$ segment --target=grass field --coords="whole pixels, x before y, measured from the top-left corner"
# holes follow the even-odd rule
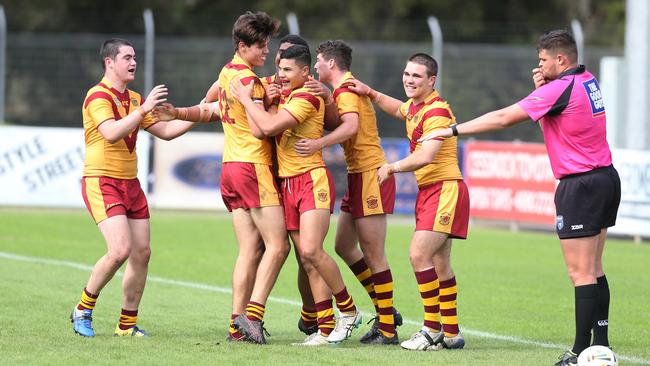
[[[409,365],[417,364],[458,365],[552,365],[557,357],[573,340],[573,289],[566,275],[557,238],[552,234],[518,233],[471,227],[469,241],[455,241],[452,258],[459,286],[459,321],[468,344],[462,351],[409,352],[396,347],[364,346],[356,340],[369,328],[366,324],[341,346],[312,349],[290,346],[304,337],[296,328],[299,312],[299,297],[295,284],[296,264],[291,253],[267,305],[266,327],[272,335],[267,346],[228,343],[224,341],[230,312],[230,277],[236,249],[229,216],[212,213],[182,213],[153,211],[152,216],[152,256],[149,281],[140,309],[139,324],[153,336],[147,339],[117,339],[111,336],[120,311],[120,278],[114,279],[101,294],[94,315],[95,339],[84,339],[74,334],[67,317],[88,277],[91,266],[104,252],[103,240],[86,212],[81,210],[48,210],[0,208],[0,365],[25,364],[193,364],[357,365],[368,364]],[[623,365],[650,364],[650,246],[612,240],[607,245],[604,259],[612,294],[610,317],[610,340]],[[408,244],[413,225],[396,222],[389,226],[387,249],[395,283],[396,306],[405,317],[406,324],[399,329],[400,338],[407,338],[419,328],[422,307],[408,260]],[[347,268],[342,269],[347,285],[362,310],[369,311],[373,308],[366,294]],[[334,224],[325,246],[332,255]]]

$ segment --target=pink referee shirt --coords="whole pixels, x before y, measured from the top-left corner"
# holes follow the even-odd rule
[[[579,67],[565,71],[554,80],[538,88],[518,103],[533,120],[540,122],[552,169],[554,176],[558,179],[568,175],[585,172],[597,168],[611,165],[612,161],[611,154],[606,137],[606,124],[605,109],[601,92],[596,78],[581,64]]]

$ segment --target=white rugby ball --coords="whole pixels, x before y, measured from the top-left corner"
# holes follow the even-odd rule
[[[609,347],[597,345],[589,347],[580,353],[578,357],[578,366],[618,366],[618,360],[616,356],[612,350]]]

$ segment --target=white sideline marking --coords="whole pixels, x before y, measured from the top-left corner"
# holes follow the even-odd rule
[[[513,336],[503,335],[476,330],[463,327],[462,329],[463,333],[478,337],[543,348],[565,350],[570,347],[566,345],[529,340]],[[85,264],[68,261],[19,255],[0,251],[0,258],[16,261],[73,268],[88,272],[92,271],[93,266]],[[222,287],[199,283],[165,278],[152,275],[148,275],[148,281],[153,282],[203,290],[220,293],[231,294],[233,289]],[[620,360],[638,363],[639,364],[650,365],[650,360],[645,359],[634,356],[628,356],[617,354]],[[269,301],[300,307],[302,303],[294,300],[278,297],[270,296]],[[412,325],[420,325],[421,322],[404,318],[404,323]],[[117,272],[115,276],[122,276],[122,272]]]

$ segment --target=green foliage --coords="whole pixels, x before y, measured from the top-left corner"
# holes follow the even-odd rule
[[[83,339],[73,334],[67,317],[89,275],[88,269],[105,251],[101,236],[87,213],[81,210],[0,209],[0,325],[0,352],[4,364],[72,364],[89,359],[94,364],[274,364],[278,365],[331,364],[344,365],[381,364],[403,365],[436,363],[442,365],[550,365],[562,351],[562,346],[541,346],[485,336],[482,332],[536,342],[565,346],[573,340],[573,292],[565,271],[557,239],[553,234],[509,232],[472,226],[469,241],[454,241],[453,262],[459,285],[459,320],[467,341],[467,349],[455,352],[408,352],[395,347],[366,347],[355,341],[370,325],[363,325],[351,340],[336,348],[306,349],[289,345],[302,339],[296,325],[299,314],[295,259],[290,255],[267,305],[266,326],[272,334],[269,346],[225,343],[230,307],[229,286],[236,248],[229,216],[223,214],[152,212],[152,257],[149,280],[140,309],[139,324],[153,335],[150,339],[124,339],[111,337],[118,318],[121,299],[120,278],[115,278],[101,294],[94,315],[96,339]],[[647,285],[650,275],[646,269],[650,256],[650,247],[610,239],[605,252],[605,264],[612,292],[610,340],[618,354],[640,358],[646,364],[650,363],[649,330],[650,316],[647,311]],[[418,330],[422,311],[416,284],[408,260],[408,242],[412,232],[412,218],[391,218],[386,246],[394,277],[396,305],[408,322],[398,330],[402,340]],[[350,271],[341,264],[345,282],[358,305],[367,312],[372,308],[369,299]],[[87,264],[82,268],[60,263],[23,261],[4,257],[3,253]],[[325,247],[333,255],[333,224]],[[639,364],[626,359],[625,365]]]

